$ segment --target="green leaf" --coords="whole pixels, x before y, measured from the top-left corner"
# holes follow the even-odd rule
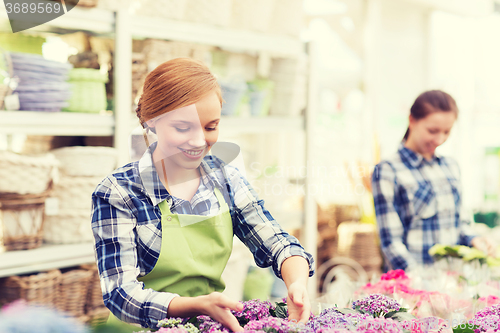
[[[400,312],[398,311],[391,311],[387,313],[384,316],[384,318],[391,318],[396,314]]]
[[[343,314],[350,314],[363,313],[362,310],[357,309],[343,308],[336,308],[336,312],[337,311]]]
[[[411,321],[412,319],[416,319],[416,316],[412,315],[411,313],[405,312],[398,312],[392,316],[391,315],[391,319],[401,322],[402,321]]]
[[[281,302],[282,303],[276,303],[275,316],[275,317],[279,318],[284,319],[288,318],[287,311],[287,306],[286,304]]]
[[[197,316],[193,316],[195,317],[192,317],[183,324],[187,324],[190,323],[192,324],[197,328],[199,329],[200,322],[198,321]]]
[[[266,327],[262,328],[263,331],[269,333],[278,333],[278,331],[274,328],[269,327]]]

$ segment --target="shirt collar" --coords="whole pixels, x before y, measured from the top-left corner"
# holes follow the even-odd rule
[[[139,175],[142,182],[144,188],[147,194],[150,198],[154,206],[158,205],[161,202],[166,199],[170,199],[171,198],[167,191],[161,182],[154,166],[153,161],[152,153],[154,152],[157,143],[155,142],[147,149],[139,161],[138,168],[139,166]]]
[[[157,143],[155,142],[147,149],[139,161],[139,173],[143,186],[153,205],[156,206],[165,199],[172,200],[171,196],[167,191],[161,182],[155,167],[154,167],[152,154],[156,148]],[[200,165],[201,180],[206,187],[212,190],[217,186],[221,191],[223,188],[219,180],[217,179],[215,171],[204,159]],[[224,167],[222,164],[220,168]]]
[[[205,159],[201,161],[200,167],[201,179],[205,185],[205,186],[209,187],[213,190],[216,185],[219,189],[223,189],[223,188],[219,180],[216,176],[215,169],[210,167],[210,166]],[[224,168],[224,165],[221,165],[220,168]]]
[[[431,165],[435,162],[441,165],[441,160],[442,156],[436,152],[430,161],[426,160],[422,155],[404,146],[406,141],[402,141],[398,148],[398,152],[401,158],[404,163],[408,164],[414,168],[418,168],[422,163],[427,163]]]

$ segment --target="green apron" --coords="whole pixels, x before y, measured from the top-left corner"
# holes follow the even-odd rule
[[[215,187],[215,193],[221,209],[216,216],[207,216],[180,214],[172,214],[166,199],[158,205],[161,211],[162,241],[160,255],[153,270],[145,276],[137,279],[145,284],[145,289],[150,288],[156,291],[174,293],[187,297],[193,297],[208,294],[215,291],[223,292],[225,285],[221,276],[231,254],[233,241],[233,233],[232,222],[228,206],[219,189]],[[131,330],[145,330],[119,320],[111,314],[108,323],[114,327],[127,328]]]

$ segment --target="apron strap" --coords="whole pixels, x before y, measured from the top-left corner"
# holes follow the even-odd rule
[[[229,207],[226,202],[221,192],[218,187],[214,187],[214,191],[219,203],[220,208],[220,212],[225,212],[229,211]]]
[[[220,213],[229,211],[229,207],[226,202],[221,192],[218,187],[214,187],[214,192],[218,200],[218,201],[220,208]],[[157,205],[162,209],[169,213],[167,214],[172,214],[171,209],[170,211],[170,206],[167,199],[164,200]]]

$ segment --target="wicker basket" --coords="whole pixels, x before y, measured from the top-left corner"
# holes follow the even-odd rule
[[[373,272],[381,270],[382,261],[377,240],[377,235],[376,226],[372,224],[366,224],[355,222],[344,222],[338,226],[338,254],[355,260],[367,271]]]
[[[25,276],[13,276],[2,279],[0,279],[0,305],[3,305],[19,299],[23,299],[32,304],[38,304],[50,307],[55,307],[58,296],[58,290],[61,277],[61,272],[58,270],[52,270],[52,271]]]
[[[89,319],[87,323],[91,328],[93,328],[106,323],[110,314],[110,311],[106,308],[100,308],[93,311],[88,314]]]
[[[57,309],[77,318],[85,317],[85,306],[87,299],[88,288],[92,277],[92,272],[87,270],[79,269],[70,269],[62,273],[59,283],[58,298],[56,303]],[[80,320],[84,321],[86,320],[82,319]]]
[[[103,179],[103,177],[78,177],[62,175],[57,183],[54,187],[50,195],[51,198],[56,198],[58,202],[58,206],[61,211],[70,210],[86,210],[87,218],[90,213],[92,206],[91,196],[97,186]]]
[[[0,208],[3,219],[3,242],[6,250],[20,250],[33,249],[38,247],[42,244],[43,234],[44,214],[45,202],[47,195],[46,193],[41,195],[27,195],[23,196],[17,195],[4,195],[0,196]]]
[[[107,147],[92,147],[77,146],[73,147],[67,147],[56,149],[51,151],[57,158],[60,162],[61,171],[65,174],[71,176],[105,176],[115,169],[117,161],[117,152],[115,148]]]
[[[24,195],[29,194],[40,194],[46,191],[49,187],[57,173],[58,160],[51,154],[46,154],[35,156],[22,155],[6,151],[0,151],[0,193],[8,193]]]
[[[92,273],[92,276],[90,280],[86,303],[85,308],[85,314],[91,317],[97,310],[106,309],[106,308],[103,302],[102,292],[101,287],[100,280],[97,268],[95,264],[86,264],[79,267]]]
[[[52,216],[46,216],[43,228],[43,242],[55,244],[71,244],[85,242],[90,242],[94,241],[90,220],[90,210],[84,209],[67,209],[59,211],[59,214]]]
[[[28,135],[24,143],[22,152],[25,154],[44,154],[49,152],[52,148],[52,143],[54,136],[29,135]]]

